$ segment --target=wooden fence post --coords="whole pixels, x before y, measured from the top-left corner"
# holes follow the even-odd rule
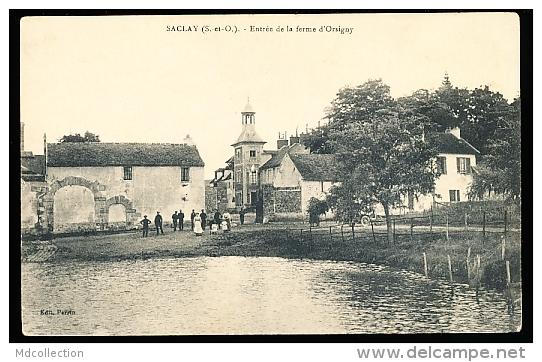
[[[352,234],[353,240],[355,243],[355,236],[354,227],[354,223],[351,224]]]
[[[331,243],[333,241],[332,236],[332,226],[329,226],[330,240]]]
[[[446,240],[449,241],[449,216],[450,215],[446,214]]]
[[[471,277],[470,272],[470,266],[469,262],[471,250],[470,246],[468,249],[468,250],[466,262],[467,271],[469,284],[470,284]]]
[[[344,224],[341,224],[341,237],[343,243],[344,241],[344,237],[343,228]]]
[[[506,238],[504,235],[502,239],[501,257],[502,260],[505,260],[505,254],[506,242]]]
[[[486,233],[486,211],[484,211],[483,214],[483,236],[485,239]]]
[[[481,262],[480,255],[477,255],[477,274],[476,279],[477,287],[480,284],[482,275],[481,264]]]
[[[428,268],[426,254],[424,251],[423,255],[424,261],[424,266],[425,276],[427,280],[428,278]]]
[[[429,214],[430,228],[430,233],[432,237],[433,221],[433,209],[431,205],[430,216]]]
[[[508,219],[507,214],[507,210],[505,210],[504,217],[504,234],[506,238],[507,229],[507,225]]]
[[[468,228],[468,213],[465,213],[464,224],[465,222],[465,231],[469,232],[467,231],[469,231]]]
[[[511,283],[510,266],[509,261],[506,261],[506,265],[507,279],[507,283],[508,287],[509,287]]]
[[[300,242],[304,241],[303,240],[303,229],[301,229],[300,232]]]
[[[448,263],[448,267],[450,282],[453,283],[453,281],[452,268],[450,255],[447,255]]]
[[[376,240],[374,230],[374,225],[372,220],[370,220],[372,232],[373,240],[374,244],[376,244]]]
[[[413,236],[413,230],[414,224],[413,226],[414,221],[413,223],[413,218],[411,218],[410,229],[410,237],[412,242]]]
[[[395,244],[396,236],[396,221],[397,220],[393,219],[393,238]]]

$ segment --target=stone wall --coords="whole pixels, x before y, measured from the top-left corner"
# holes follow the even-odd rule
[[[205,209],[207,213],[218,208],[217,195],[217,189],[207,182],[206,181],[205,190]]]
[[[263,206],[263,210],[264,216],[274,215],[275,211],[275,195],[274,188],[272,184],[264,184],[263,186],[262,184]]]
[[[275,188],[275,213],[289,213],[300,212],[302,211],[301,198],[301,189],[296,187],[283,187],[279,188]]]

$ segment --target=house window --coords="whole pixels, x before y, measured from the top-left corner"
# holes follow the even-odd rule
[[[189,168],[187,167],[181,167],[181,182],[188,182],[189,180]]]
[[[457,173],[462,174],[471,174],[471,171],[470,158],[462,157],[457,157]]]
[[[458,190],[449,190],[450,202],[459,202],[460,200],[460,191]]]
[[[239,206],[243,204],[242,195],[242,193],[237,193],[235,198],[236,204],[237,205]]]
[[[127,166],[125,167],[124,168],[124,180],[132,180],[132,166]]]
[[[237,171],[237,175],[236,180],[237,183],[242,183],[242,173],[241,171]]]
[[[446,157],[437,157],[437,170],[441,175],[443,174],[447,174],[446,159]]]
[[[324,192],[324,183],[322,180],[320,183],[321,188],[321,192]]]
[[[256,171],[252,171],[250,174],[250,180],[251,184],[256,184],[257,182],[257,173]]]
[[[250,150],[250,152],[249,156],[252,158],[256,157],[256,151],[254,150]]]
[[[237,161],[240,161],[242,156],[242,153],[241,148],[237,148],[236,151],[236,155]]]

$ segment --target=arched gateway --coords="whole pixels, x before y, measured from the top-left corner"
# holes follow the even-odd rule
[[[90,228],[93,230],[104,230],[109,228],[109,209],[111,205],[117,204],[121,204],[125,207],[126,217],[126,227],[131,227],[136,220],[136,211],[132,206],[132,202],[123,196],[115,196],[108,199],[102,194],[106,190],[106,186],[101,184],[97,181],[93,182],[81,177],[69,176],[61,180],[55,180],[49,185],[47,193],[42,196],[41,203],[43,204],[45,217],[44,224],[50,232],[70,231],[74,231],[78,228],[77,223],[73,225],[71,230],[69,226],[63,225],[55,225],[55,219],[54,202],[56,192],[62,188],[68,186],[81,186],[87,188],[93,193],[94,199],[94,223]]]

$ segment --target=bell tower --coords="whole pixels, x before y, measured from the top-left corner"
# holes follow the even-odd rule
[[[258,200],[259,180],[259,169],[262,158],[263,146],[266,142],[256,133],[255,126],[255,113],[248,99],[245,109],[241,112],[242,124],[242,131],[236,142],[232,145],[234,148],[234,176],[235,202],[237,207],[255,207]]]

